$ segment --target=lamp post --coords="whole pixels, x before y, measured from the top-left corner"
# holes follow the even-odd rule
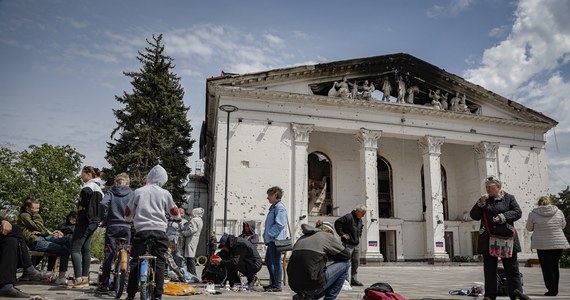
[[[227,113],[226,139],[226,149],[225,172],[225,185],[224,208],[224,217],[223,221],[224,233],[227,232],[227,213],[228,193],[228,170],[229,148],[229,133],[230,123],[229,125],[230,118],[230,114],[238,110],[238,107],[231,105],[221,105],[219,109]]]

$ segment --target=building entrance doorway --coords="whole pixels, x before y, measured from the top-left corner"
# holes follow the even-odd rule
[[[452,261],[454,256],[453,237],[453,232],[449,231],[445,231],[445,249],[451,261]]]
[[[384,259],[384,262],[397,262],[396,235],[396,230],[388,230],[386,231],[380,231],[380,251]]]

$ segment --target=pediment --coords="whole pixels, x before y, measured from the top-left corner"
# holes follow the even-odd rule
[[[243,75],[223,73],[220,77],[208,79],[208,85],[229,86],[243,90],[256,90],[312,96],[334,97],[335,103],[341,102],[350,105],[360,102],[413,106],[431,111],[438,110],[452,114],[462,114],[538,123],[551,127],[557,125],[556,121],[522,105],[476,85],[431,64],[407,54],[395,54],[279,69]]]

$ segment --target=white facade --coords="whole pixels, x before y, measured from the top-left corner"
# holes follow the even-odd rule
[[[529,235],[524,228],[526,217],[538,197],[549,193],[544,134],[557,123],[553,120],[406,54],[396,54],[370,58],[291,68],[246,75],[228,75],[208,80],[207,89],[206,127],[201,140],[202,156],[205,161],[205,175],[209,180],[209,190],[212,228],[219,235],[223,230],[227,132],[229,127],[227,231],[234,234],[241,233],[241,222],[254,219],[260,224],[257,231],[261,235],[267,209],[266,190],[275,184],[285,190],[283,200],[289,212],[289,223],[296,236],[300,235],[300,224],[320,219],[332,221],[349,212],[358,204],[366,204],[369,210],[364,219],[365,229],[360,246],[366,260],[402,261],[407,260],[445,261],[451,256],[472,256],[479,223],[470,219],[468,212],[484,190],[484,178],[495,174],[504,182],[503,189],[515,196],[523,211],[523,218],[515,223],[524,251],[518,256],[522,259],[531,255]],[[391,76],[392,96],[397,96],[394,70],[407,75],[409,85],[416,84],[420,90],[414,103],[396,103],[394,98],[389,102],[373,99],[363,100],[359,88],[354,93],[354,98],[327,95],[326,91],[345,78],[357,86],[368,79],[379,89],[385,76]],[[328,188],[318,216],[309,189],[310,153],[317,153],[329,163],[330,171],[321,181]],[[452,95],[457,92],[465,95],[470,111],[462,112],[441,109],[428,103],[429,91],[437,89]],[[222,105],[234,105],[240,110],[228,114],[218,109]]]

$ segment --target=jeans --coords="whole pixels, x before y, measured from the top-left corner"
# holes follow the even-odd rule
[[[98,227],[96,223],[93,223],[88,225],[76,225],[72,238],[71,247],[71,255],[74,271],[74,275],[76,279],[80,277],[88,277],[91,260],[91,243],[93,234]]]
[[[52,254],[58,255],[60,258],[59,272],[65,272],[68,270],[68,266],[70,251],[71,242],[70,238],[66,236],[61,238],[52,238],[49,240],[47,240],[42,236],[36,243],[33,250],[37,251],[46,252]]]
[[[327,267],[325,271],[325,275],[326,281],[323,287],[310,295],[306,294],[308,296],[314,299],[319,299],[324,296],[324,300],[332,300],[337,299],[337,297],[341,291],[344,283],[348,276],[349,261],[337,261]]]
[[[131,232],[129,227],[112,226],[107,228],[105,234],[105,257],[102,268],[102,283],[106,286],[108,286],[108,282],[113,261],[115,254],[115,250],[117,246],[117,238],[123,238],[127,239],[127,243],[122,245],[127,248],[130,243],[130,236]]]
[[[283,270],[282,263],[282,257],[281,252],[277,250],[274,242],[270,242],[267,246],[265,260],[269,272],[270,278],[270,286],[277,288],[282,288],[282,274]]]

